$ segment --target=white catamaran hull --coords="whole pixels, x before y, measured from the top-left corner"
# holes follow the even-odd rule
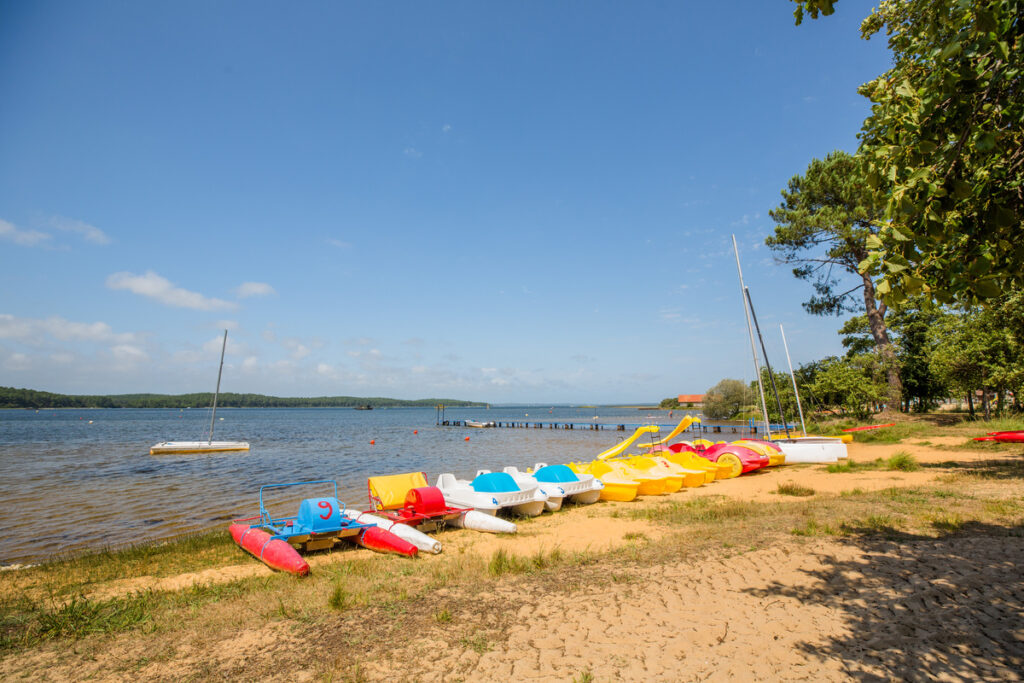
[[[191,453],[201,453],[235,451],[246,451],[250,450],[249,442],[215,441],[211,442],[203,441],[170,441],[156,444],[150,448],[150,454]]]
[[[848,457],[846,444],[838,439],[823,437],[797,437],[789,439],[773,439],[772,443],[779,447],[785,455],[787,464],[802,463],[833,463]]]

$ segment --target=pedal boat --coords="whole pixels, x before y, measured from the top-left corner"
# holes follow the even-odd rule
[[[607,480],[610,475],[635,482],[638,486],[637,495],[665,495],[668,491],[669,484],[668,477],[663,474],[646,472],[638,469],[621,460],[615,459],[607,459],[588,462],[586,471],[601,479],[607,485]]]
[[[337,482],[332,480],[311,481],[261,486],[259,496],[260,514],[254,517],[235,520],[228,531],[239,546],[272,568],[301,576],[309,575],[309,565],[299,553],[332,548],[343,541],[350,541],[367,548],[382,552],[391,552],[411,557],[417,556],[418,547],[374,524],[352,520],[345,515],[345,505],[337,500]],[[305,499],[301,501],[297,516],[274,518],[269,514],[264,501],[264,490],[312,484],[333,484],[335,496]]]
[[[600,498],[604,485],[601,480],[589,474],[580,474],[573,471],[567,465],[549,465],[545,463],[536,463],[532,473],[535,479],[542,484],[558,484],[565,492],[566,501],[575,504],[591,504],[597,502]]]
[[[435,485],[440,489],[446,501],[454,505],[468,507],[493,516],[502,511],[520,516],[533,517],[540,515],[545,509],[548,496],[536,485],[522,487],[506,472],[481,472],[471,481],[457,478],[451,473],[440,474]]]
[[[505,467],[503,471],[513,477],[520,486],[537,485],[548,497],[546,509],[552,512],[559,510],[564,501],[580,502],[580,496],[585,504],[598,501],[602,486],[601,482],[591,475],[578,475],[564,465],[547,466],[542,463],[537,465],[534,471],[521,472],[514,466]]]
[[[421,532],[437,531],[449,526],[493,533],[517,533],[516,523],[468,508],[451,507],[439,488],[428,486],[425,472],[413,472],[400,474],[376,476],[368,478],[368,491],[371,508],[369,512],[376,516],[383,516],[395,523],[412,527]]]
[[[639,455],[626,458],[629,463],[652,472],[663,472],[679,479],[681,483],[680,488],[685,487],[689,488],[702,486],[707,480],[707,474],[705,470],[689,469],[656,455]]]
[[[683,442],[670,445],[668,450],[655,453],[660,457],[678,465],[691,469],[704,470],[707,474],[706,483],[729,478],[733,468],[725,464],[719,464],[700,457],[690,444]]]
[[[580,463],[570,462],[566,466],[578,476],[592,476],[602,483],[603,487],[600,491],[599,500],[622,502],[629,502],[635,500],[638,494],[639,482],[629,479],[616,473],[609,467],[603,463],[599,462],[602,467],[593,467],[594,463]]]
[[[758,439],[742,439],[732,442],[735,445],[743,446],[769,457],[770,466],[784,465],[786,462],[786,458],[785,454],[779,446],[771,442]]]
[[[731,478],[767,467],[770,461],[768,457],[746,447],[722,442],[713,444],[697,452],[699,456],[714,462],[731,466]]]

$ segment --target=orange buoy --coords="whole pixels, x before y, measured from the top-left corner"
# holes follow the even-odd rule
[[[375,440],[372,440],[368,443],[370,443],[370,445],[375,445]]]
[[[413,433],[414,435],[418,434],[418,430],[414,430]]]
[[[468,436],[464,438],[464,441],[470,441],[470,437]]]

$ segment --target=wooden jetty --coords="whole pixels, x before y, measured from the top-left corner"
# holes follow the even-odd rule
[[[644,426],[650,423],[628,423],[574,422],[516,421],[493,420],[493,428],[534,429],[609,431],[624,431]],[[755,435],[764,430],[757,426],[744,423],[740,424],[719,425],[711,424],[696,424],[682,434],[698,436],[705,434],[722,434]],[[454,420],[442,419],[437,422],[437,426],[464,427],[468,426],[465,420]],[[675,425],[658,425],[667,431],[671,431]],[[782,425],[772,425],[773,431],[782,429]]]

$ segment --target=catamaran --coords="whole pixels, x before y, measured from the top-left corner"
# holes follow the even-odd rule
[[[764,389],[761,379],[761,373],[754,341],[754,329],[756,328],[773,389],[775,389],[774,378],[759,327],[748,288],[744,284],[736,240],[733,234],[732,239],[748,332],[755,371],[758,381],[762,412],[765,425],[766,438],[784,452],[787,463],[833,463],[847,457],[846,445],[841,438],[818,436],[793,436],[789,434],[789,429],[785,422],[781,403],[776,389],[774,394],[787,436],[775,435],[771,433]],[[794,390],[797,390],[794,376]]]
[[[225,330],[222,346],[222,350],[216,388],[213,399],[211,420],[208,439],[204,441],[169,441],[157,443],[150,448],[150,454],[195,453],[205,453],[250,450],[249,442],[231,441],[214,441],[213,439],[216,416],[217,399],[219,394],[228,331]]]

